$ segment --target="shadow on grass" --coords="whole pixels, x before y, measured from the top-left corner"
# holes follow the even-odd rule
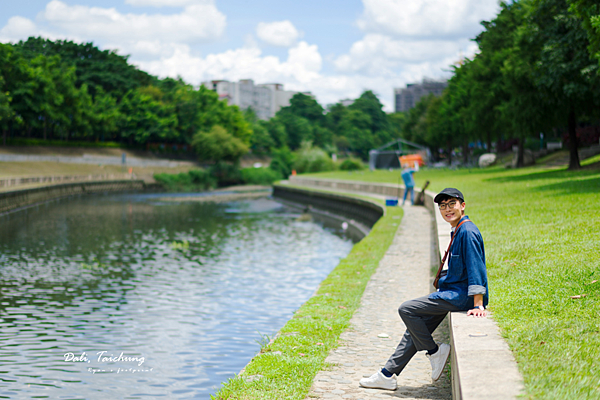
[[[600,174],[600,170],[584,169],[576,171],[570,171],[566,169],[556,169],[548,171],[540,170],[535,170],[530,173],[526,173],[522,175],[512,175],[484,179],[484,181],[489,182],[505,183],[510,182],[521,182],[539,180],[562,179],[576,178]]]
[[[596,176],[588,179],[571,180],[567,180],[560,182],[546,185],[542,185],[534,188],[531,190],[540,192],[553,191],[557,195],[566,195],[580,193],[596,193],[600,194],[600,176]]]

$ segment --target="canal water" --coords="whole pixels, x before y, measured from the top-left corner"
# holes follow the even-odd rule
[[[219,204],[191,202],[163,202],[154,195],[127,195],[87,196],[57,201],[0,217],[0,398],[101,399],[209,399],[225,381],[241,370],[260,349],[260,343],[272,336],[292,317],[294,311],[312,295],[320,283],[351,249],[353,243],[339,230],[316,223],[297,221],[298,213],[267,198]]]

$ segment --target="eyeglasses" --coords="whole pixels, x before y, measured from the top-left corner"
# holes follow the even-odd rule
[[[444,211],[447,207],[451,209],[455,207],[457,202],[456,200],[452,200],[447,203],[439,203],[439,209],[443,211],[443,209]]]

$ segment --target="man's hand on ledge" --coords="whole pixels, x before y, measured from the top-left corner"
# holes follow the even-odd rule
[[[475,317],[486,317],[487,313],[483,305],[483,295],[481,294],[477,294],[473,296],[474,302],[474,308],[470,310],[468,310],[467,315],[467,316],[472,315]]]
[[[487,316],[487,312],[484,308],[484,310],[482,310],[478,308],[475,308],[467,311],[467,316],[472,315],[475,317],[485,317]]]

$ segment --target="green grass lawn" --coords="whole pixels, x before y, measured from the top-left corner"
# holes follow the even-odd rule
[[[305,399],[317,372],[327,367],[324,361],[331,349],[337,348],[340,334],[348,328],[350,319],[360,304],[360,300],[368,282],[391,243],[401,220],[402,209],[398,207],[387,207],[386,215],[377,222],[368,236],[354,246],[350,252],[321,284],[316,294],[303,305],[280,331],[278,336],[269,344],[265,344],[260,353],[248,364],[243,373],[225,383],[219,392],[210,398],[217,399]]]
[[[600,169],[586,169],[578,172],[534,167],[517,170],[508,170],[497,167],[483,170],[443,170],[423,169],[414,175],[418,187],[422,187],[425,181],[430,180],[430,190],[438,191],[446,187],[458,187],[465,195],[467,214],[478,226],[484,236],[491,295],[491,308],[504,336],[512,349],[525,380],[526,398],[545,399],[600,399]],[[302,175],[312,177],[398,183],[398,171],[352,172],[338,172]],[[596,157],[585,161],[587,165],[600,161]]]

